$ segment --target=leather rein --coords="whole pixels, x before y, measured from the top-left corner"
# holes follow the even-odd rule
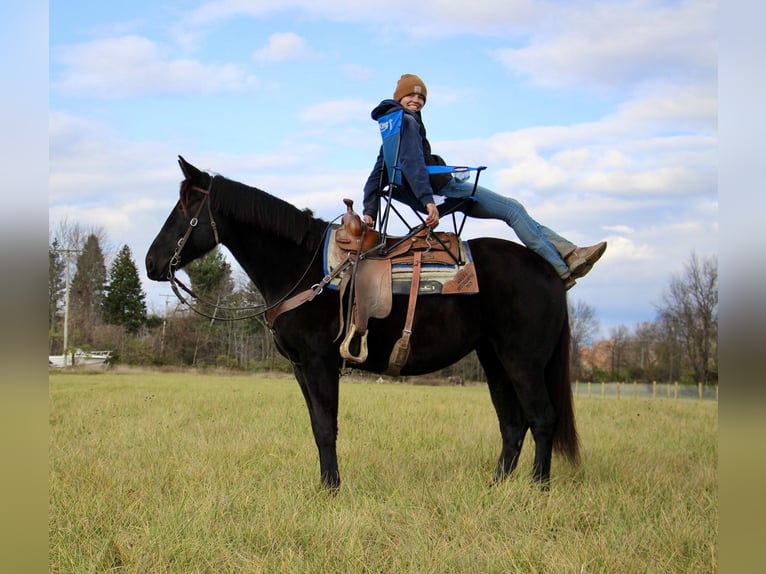
[[[234,321],[265,317],[267,326],[271,329],[276,318],[282,313],[293,309],[313,299],[323,291],[324,287],[353,263],[348,257],[319,282],[308,289],[295,293],[298,286],[307,275],[322,248],[323,242],[320,243],[306,269],[293,287],[283,296],[271,305],[261,304],[253,306],[235,307],[226,307],[206,300],[195,293],[176,276],[181,253],[191,234],[197,226],[203,209],[207,207],[208,214],[216,245],[220,243],[217,227],[210,203],[210,197],[215,176],[211,176],[209,185],[207,189],[192,184],[187,191],[196,191],[204,196],[194,215],[190,220],[184,235],[179,239],[168,266],[167,278],[176,297],[194,312],[211,320],[226,321]],[[198,309],[185,298],[181,292],[183,291],[196,300],[213,309],[212,315]],[[219,310],[234,312],[256,310],[251,314],[234,317],[214,315]],[[326,235],[331,228],[333,222],[329,222],[324,233]]]

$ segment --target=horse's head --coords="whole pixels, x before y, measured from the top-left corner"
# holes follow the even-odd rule
[[[145,261],[148,278],[158,281],[167,281],[174,271],[183,267],[190,262],[204,255],[215,247],[218,242],[218,238],[210,207],[210,189],[213,179],[211,175],[199,170],[179,156],[179,164],[185,177],[180,187],[180,197],[149,249]]]

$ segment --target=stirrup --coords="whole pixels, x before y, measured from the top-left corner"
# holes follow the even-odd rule
[[[368,346],[367,344],[368,330],[363,333],[358,333],[356,327],[351,325],[346,336],[340,347],[340,353],[342,358],[351,362],[358,364],[362,364],[367,360],[368,354]],[[350,349],[352,343],[356,337],[359,337],[359,354],[355,356],[352,353]]]

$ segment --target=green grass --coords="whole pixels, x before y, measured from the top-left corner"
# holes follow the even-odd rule
[[[712,402],[627,399],[575,399],[584,462],[576,469],[554,456],[550,493],[542,493],[530,483],[533,442],[529,436],[517,474],[499,487],[487,488],[501,444],[495,416],[485,387],[429,387],[342,383],[338,449],[343,485],[335,497],[319,489],[318,460],[302,395],[293,379],[150,373],[62,374],[51,374],[49,560],[50,572],[174,572],[357,573],[572,572],[716,572],[718,561],[717,404]]]

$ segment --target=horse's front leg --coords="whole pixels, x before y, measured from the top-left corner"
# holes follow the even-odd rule
[[[294,366],[294,371],[308,407],[312,429],[320,460],[320,480],[322,486],[332,491],[338,491],[341,481],[338,466],[336,446],[337,440],[338,393],[339,381],[339,375],[337,367],[318,365],[316,361],[311,361]]]

